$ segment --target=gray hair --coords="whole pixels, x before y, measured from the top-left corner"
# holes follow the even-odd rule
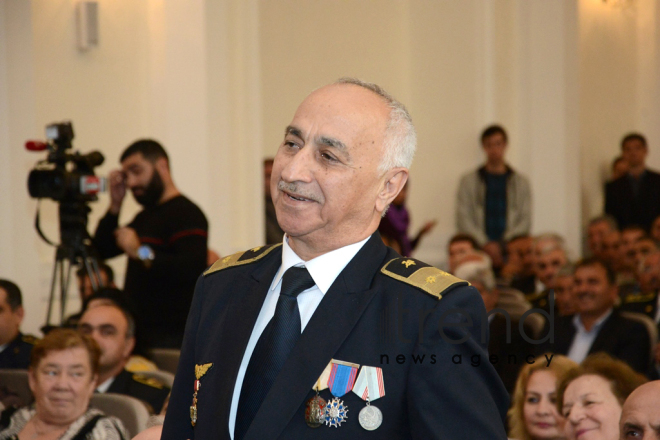
[[[557,234],[553,233],[546,233],[537,236],[534,240],[534,252],[541,255],[545,255],[553,251],[558,249],[562,251],[567,255],[565,241],[562,237]],[[542,242],[545,245],[541,246]]]
[[[557,278],[562,277],[566,277],[573,276],[575,272],[575,266],[571,263],[567,263],[559,269],[556,276]]]
[[[362,87],[373,92],[384,99],[390,109],[389,117],[386,129],[384,144],[384,155],[378,169],[383,173],[393,168],[399,167],[410,168],[415,153],[417,138],[415,129],[410,115],[405,106],[394,98],[381,87],[376,84],[363,81],[356,78],[344,77],[336,81],[335,84],[350,84]]]
[[[495,276],[489,262],[484,260],[479,261],[471,261],[460,264],[456,269],[454,275],[471,283],[480,283],[489,291],[493,290],[496,286]]]

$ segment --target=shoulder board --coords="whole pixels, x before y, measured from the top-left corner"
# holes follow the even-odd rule
[[[415,259],[402,257],[391,260],[381,268],[381,273],[415,287],[440,299],[442,298],[442,293],[452,287],[458,285],[469,285],[469,283],[441,270]]]
[[[159,389],[163,389],[164,385],[161,382],[154,378],[145,376],[140,374],[133,374],[132,379],[136,382],[155,388]]]
[[[528,301],[534,301],[541,298],[547,297],[549,292],[547,288],[542,291],[533,293],[525,295],[525,299]]]
[[[212,273],[231,267],[252,263],[264,257],[273,250],[282,245],[280,243],[275,245],[268,245],[255,248],[242,252],[237,253],[220,259],[213,264],[210,268],[205,271],[203,275],[206,276]]]
[[[630,294],[625,296],[622,303],[638,303],[654,301],[656,298],[656,293],[643,294],[639,293]]]
[[[39,340],[39,339],[34,336],[30,335],[22,335],[21,340],[32,345],[36,344]]]

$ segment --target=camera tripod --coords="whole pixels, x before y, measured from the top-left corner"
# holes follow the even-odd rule
[[[98,261],[87,228],[87,215],[90,209],[85,203],[75,202],[62,202],[59,207],[61,245],[56,245],[55,258],[45,325],[41,329],[44,334],[48,333],[54,326],[49,323],[58,289],[60,298],[60,305],[59,318],[60,324],[64,322],[65,317],[68,289],[70,281],[72,267],[77,265],[84,269],[91,282],[94,293],[104,286],[100,273]],[[42,233],[39,226],[38,213],[37,215],[36,226],[39,233],[44,240],[53,245]]]

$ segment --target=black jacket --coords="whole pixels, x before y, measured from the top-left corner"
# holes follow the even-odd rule
[[[395,439],[468,438],[506,439],[503,421],[508,404],[508,397],[500,379],[487,360],[486,341],[481,342],[481,321],[486,309],[478,292],[464,282],[416,260],[402,258],[384,244],[376,232],[339,275],[318,306],[255,417],[244,439],[354,439],[377,438]],[[276,245],[229,257],[238,264],[199,278],[187,325],[182,352],[162,435],[163,440],[230,438],[228,424],[235,382],[245,349],[267,292],[281,264],[281,249]],[[306,401],[315,395],[312,388],[328,363],[334,359],[382,368],[385,396],[372,403],[382,411],[383,424],[373,432],[365,431],[358,422],[358,413],[366,404],[355,393],[349,392],[341,398],[349,409],[347,420],[337,428],[324,426],[314,429],[307,426],[304,417]],[[198,419],[195,427],[191,427],[190,416],[196,365],[213,364],[201,379],[201,388],[197,396]],[[411,285],[413,277],[432,287],[456,279],[444,292],[441,299]],[[380,271],[385,267],[398,273],[398,280]],[[324,389],[320,396],[327,400],[332,396]],[[453,345],[449,341],[465,338],[465,342]],[[470,365],[478,356],[480,367]],[[438,276],[427,276],[426,270]]]
[[[114,380],[106,392],[109,393],[116,393],[131,396],[146,402],[156,414],[160,412],[165,400],[169,394],[170,388],[162,384],[154,379],[143,376],[138,373],[133,373],[123,370],[120,374],[116,376]]]
[[[589,354],[604,352],[627,363],[638,372],[645,374],[649,371],[651,361],[649,333],[644,325],[636,321],[623,317],[616,308],[603,324],[590,349]],[[554,329],[554,344],[549,342],[543,346],[542,352],[546,351],[566,355],[570,348],[576,333],[576,329],[572,321],[574,315],[556,318]],[[547,327],[541,335],[547,335]]]
[[[617,179],[606,184],[605,193],[605,212],[614,217],[617,221],[619,228],[623,228],[630,225],[637,225],[643,227],[648,231],[653,221],[660,213],[660,174],[647,169],[641,179],[638,196],[634,197],[632,186],[629,176],[625,175]]]

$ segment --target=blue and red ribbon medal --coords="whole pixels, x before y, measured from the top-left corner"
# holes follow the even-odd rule
[[[359,364],[355,364],[332,359],[331,364],[331,369],[327,384],[334,398],[327,403],[325,410],[325,425],[333,427],[339,427],[347,418],[348,407],[339,398],[352,390],[357,376]]]
[[[360,424],[365,430],[372,431],[378,428],[382,423],[383,419],[382,412],[376,407],[371,405],[371,401],[377,400],[385,395],[383,375],[382,369],[378,367],[363,366],[352,390],[356,394],[361,398],[366,401],[366,406],[360,412],[358,416],[358,420]]]

